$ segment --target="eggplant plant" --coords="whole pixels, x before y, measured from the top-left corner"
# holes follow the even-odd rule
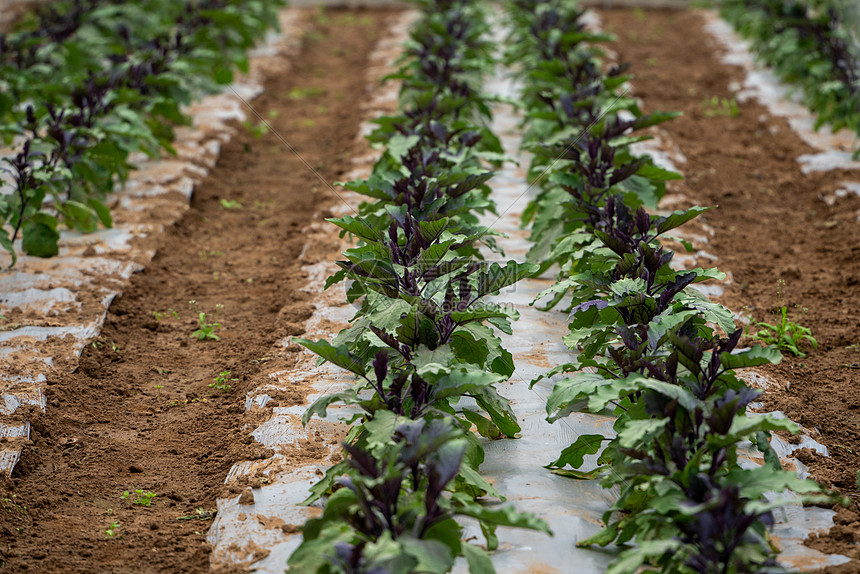
[[[163,149],[171,153],[172,126],[188,122],[180,108],[194,98],[232,80],[232,66],[247,70],[246,52],[276,19],[272,18],[281,0],[248,3],[243,0],[209,0],[179,4],[156,0],[143,0],[119,6],[111,2],[78,2],[53,5],[42,21],[44,29],[19,31],[0,38],[0,138],[14,146],[15,156],[5,159],[3,169],[11,174],[11,188],[0,203],[3,226],[0,230],[0,245],[15,259],[14,241],[20,236],[24,253],[44,257],[56,254],[60,225],[86,232],[112,224],[106,195],[118,181],[124,181],[133,167],[128,158],[136,151],[155,156]],[[136,21],[133,29],[128,26],[129,19]]]
[[[546,404],[550,423],[579,411],[616,415],[612,435],[583,434],[547,466],[553,473],[577,479],[601,479],[604,487],[617,489],[621,495],[603,517],[604,528],[578,545],[621,545],[622,551],[607,572],[624,574],[645,568],[674,573],[713,572],[781,572],[767,530],[785,499],[771,493],[792,492],[795,500],[832,503],[835,499],[812,481],[798,480],[793,472],[785,471],[768,443],[771,430],[798,431],[793,422],[746,412],[761,391],[748,388],[734,373],[736,369],[778,362],[782,357],[774,348],[738,348],[742,330],[736,330],[732,314],[691,287],[694,282],[724,277],[715,269],[673,270],[673,253],[663,243],[669,232],[707,210],[701,206],[659,217],[648,213],[663,194],[665,181],[679,177],[630,152],[629,143],[642,140],[632,132],[669,119],[673,114],[643,115],[619,88],[625,80],[617,66],[603,76],[595,43],[606,38],[588,33],[577,21],[582,14],[556,0],[515,0],[510,4],[517,45],[510,53],[529,64],[522,76],[530,79],[522,98],[535,158],[529,176],[541,189],[523,221],[533,223],[531,261],[560,266],[557,283],[537,297],[550,299],[548,310],[569,295],[569,332],[564,342],[578,354],[573,362],[559,365],[534,381],[564,373],[573,374],[556,382]],[[760,467],[748,459],[760,453],[766,464]],[[586,457],[598,454],[596,466]]]
[[[289,559],[290,572],[349,573],[385,572],[390,574],[420,572],[444,573],[450,571],[457,556],[465,557],[471,572],[495,572],[486,550],[492,550],[499,544],[494,531],[500,525],[550,532],[545,522],[530,515],[516,512],[511,506],[498,507],[479,504],[456,480],[469,445],[462,432],[445,419],[402,421],[393,412],[367,423],[358,443],[344,445],[346,456],[344,464],[349,473],[336,480],[338,488],[328,499],[321,517],[309,520],[303,530],[303,542]],[[478,519],[486,538],[486,549],[462,540],[462,526],[453,519],[458,516]]]
[[[860,134],[860,50],[857,45],[856,22],[846,21],[849,4],[830,1],[792,0],[730,0],[721,4],[721,15],[734,25],[738,31],[752,42],[752,49],[784,80],[801,86],[805,103],[816,115],[816,129],[828,122],[836,131],[844,127]],[[855,153],[855,158],[860,152],[859,148]]]
[[[481,92],[482,74],[492,65],[483,8],[475,2],[452,0],[427,1],[424,16],[414,30],[399,72],[393,76],[402,82],[399,114],[378,119],[369,140],[386,147],[368,179],[349,182],[344,186],[371,199],[360,204],[357,215],[329,219],[358,242],[337,263],[341,269],[327,280],[326,287],[348,280],[347,299],[358,307],[351,324],[331,341],[295,339],[320,357],[353,373],[357,380],[350,389],[317,399],[302,417],[305,424],[314,415],[325,417],[329,406],[336,402],[359,407],[345,443],[345,459],[331,467],[312,489],[306,504],[325,502],[322,516],[305,524],[302,544],[288,560],[292,572],[448,572],[457,556],[464,556],[472,572],[494,572],[487,552],[497,548],[496,525],[518,526],[549,532],[544,522],[506,507],[487,504],[488,498],[502,500],[500,493],[477,473],[485,454],[475,433],[489,439],[513,437],[521,430],[510,406],[494,387],[513,374],[513,360],[492,328],[511,334],[516,311],[487,302],[486,298],[537,270],[536,264],[485,262],[479,244],[496,251],[492,230],[478,224],[478,214],[496,212],[486,184],[502,157],[498,138],[488,129],[489,101]],[[456,515],[477,519],[486,540],[485,549],[464,541]]]

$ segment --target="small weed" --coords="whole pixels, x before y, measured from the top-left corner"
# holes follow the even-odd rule
[[[247,120],[243,122],[243,126],[253,137],[258,139],[265,135],[269,130],[268,124],[263,121],[256,123]]]
[[[131,492],[125,490],[120,498],[124,500],[129,500],[132,504],[149,507],[152,503],[157,494],[150,491],[144,491],[140,489],[137,489]]]
[[[643,9],[639,7],[633,9],[632,13],[635,19],[640,22],[644,22],[648,19]]]
[[[217,322],[209,323],[206,319],[206,314],[203,312],[199,312],[198,321],[199,328],[192,333],[191,337],[200,341],[209,340],[220,340],[219,336],[215,334],[216,330],[220,329],[221,324]]]
[[[120,526],[119,522],[113,521],[108,528],[104,531],[105,533],[106,539],[118,539],[122,537],[122,534],[119,532]]]
[[[102,339],[98,339],[92,342],[92,347],[99,350],[105,347],[105,343]],[[120,348],[113,340],[107,342],[113,352],[119,352]]]
[[[15,514],[22,516],[28,516],[28,512],[27,507],[16,502],[17,495],[13,494],[10,498],[6,498],[0,499],[0,507],[7,512],[14,515]]]
[[[701,104],[702,111],[705,117],[714,117],[719,116],[735,118],[739,116],[739,110],[737,102],[734,98],[722,98],[714,96],[709,99],[705,98]]]
[[[224,254],[223,251],[217,250],[210,250],[202,249],[198,251],[198,256],[200,256],[203,261],[207,261],[211,258],[218,257],[223,257]]]
[[[156,320],[159,321],[164,317],[169,316],[175,319],[179,319],[180,315],[177,311],[172,308],[170,308],[165,312],[152,311]]]
[[[300,100],[318,97],[325,93],[325,89],[312,87],[310,88],[293,88],[287,95],[288,98],[294,100]]]
[[[191,300],[189,303],[193,310],[198,311],[198,329],[191,334],[191,337],[200,341],[209,340],[213,340],[217,341],[221,338],[214,332],[221,328],[221,324],[218,322],[208,322],[206,318],[206,313],[198,310],[196,300]],[[223,307],[223,305],[217,304],[215,314],[217,314]]]
[[[800,342],[807,341],[816,349],[818,348],[817,342],[812,336],[810,329],[788,319],[788,306],[782,306],[778,312],[780,316],[779,322],[774,324],[763,322],[755,322],[750,327],[759,329],[752,337],[771,345],[775,345],[781,350],[790,352],[796,356],[803,357],[807,356],[799,348]]]
[[[219,202],[222,208],[228,210],[240,210],[244,208],[241,202],[237,200],[233,200],[221,198]]]
[[[237,382],[240,380],[237,378],[230,378],[231,371],[225,370],[215,377],[213,382],[209,384],[209,388],[214,388],[221,391],[226,393],[230,391],[231,387],[230,382]]]
[[[776,345],[780,350],[791,352],[794,356],[805,357],[806,355],[799,348],[800,342],[808,341],[815,349],[819,348],[817,342],[812,336],[810,329],[788,319],[788,309],[787,305],[782,305],[777,313],[781,316],[778,323],[772,324],[764,322],[752,322],[748,328],[747,333],[751,328],[759,329],[752,337],[768,344]],[[778,292],[777,297],[778,305],[782,298],[782,291],[785,283],[781,278],[778,282]],[[798,307],[802,313],[806,313],[806,309]]]

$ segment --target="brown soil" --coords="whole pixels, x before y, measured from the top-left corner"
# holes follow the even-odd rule
[[[227,472],[236,461],[265,458],[269,453],[249,437],[260,415],[244,411],[244,392],[268,379],[268,373],[292,368],[297,348],[279,344],[287,336],[301,334],[311,309],[301,266],[308,253],[331,246],[306,246],[304,230],[336,197],[272,132],[261,136],[241,127],[208,179],[196,188],[190,209],[179,223],[157,238],[158,252],[151,265],[133,278],[125,293],[112,304],[101,337],[86,349],[75,372],[59,370],[48,383],[48,410],[34,413],[31,440],[12,479],[0,485],[0,572],[208,572],[210,547],[205,540],[217,497],[241,494],[249,481],[223,486]],[[366,81],[367,58],[392,10],[328,11],[325,18],[308,18],[302,51],[290,73],[271,79],[253,106],[326,182],[336,180],[351,167]],[[220,322],[219,340],[197,341],[190,334],[198,328],[198,312],[204,312],[208,323]],[[121,497],[124,491],[139,490],[157,494],[149,508]],[[303,388],[274,398],[283,406],[303,403]],[[230,371],[225,392],[210,386],[221,371]],[[242,209],[225,209],[221,199],[241,202]],[[105,531],[118,522],[113,538]]]
[[[860,181],[860,173],[843,171],[802,175],[795,157],[814,151],[793,134],[784,120],[767,115],[767,110],[753,101],[740,104],[738,117],[721,116],[707,117],[702,103],[714,97],[732,98],[728,83],[744,79],[740,69],[720,64],[716,55],[720,50],[703,29],[700,12],[602,10],[605,27],[620,39],[610,46],[633,65],[635,94],[644,100],[645,110],[682,110],[685,115],[663,126],[688,160],[681,168],[687,178],[677,189],[702,205],[720,205],[702,217],[716,232],[706,249],[720,258],[716,265],[734,278],[721,301],[735,311],[741,311],[759,321],[773,322],[780,305],[788,305],[793,319],[810,328],[820,348],[805,347],[807,358],[787,356],[780,365],[761,370],[777,384],[763,395],[767,410],[780,410],[805,427],[822,433],[815,437],[829,448],[830,458],[807,452],[799,453],[816,480],[852,498],[853,509],[839,511],[834,529],[807,542],[824,552],[838,552],[855,559],[825,572],[860,572],[860,522],[856,482],[860,459],[860,394],[856,391],[860,378],[860,334],[857,310],[860,306],[860,198],[852,195],[829,206],[822,199],[833,194],[843,180]],[[785,281],[780,300],[778,280]]]

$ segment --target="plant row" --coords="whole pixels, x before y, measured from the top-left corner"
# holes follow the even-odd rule
[[[858,41],[860,31],[851,29],[851,23],[845,21],[845,12],[849,7],[847,3],[842,6],[832,0],[726,0],[721,3],[721,14],[744,36],[751,40],[753,49],[783,80],[797,84],[802,88],[805,104],[817,114],[816,129],[827,122],[835,130],[847,128],[860,135],[860,45]],[[854,154],[860,154],[860,148]]]
[[[556,382],[546,404],[550,423],[579,412],[614,414],[613,433],[581,435],[548,466],[556,474],[577,479],[601,479],[603,485],[620,493],[603,518],[604,528],[579,546],[617,544],[621,549],[609,573],[631,573],[643,568],[673,573],[782,572],[767,532],[776,511],[793,496],[807,501],[827,499],[818,485],[783,469],[769,442],[771,430],[797,432],[797,426],[784,419],[746,413],[761,391],[749,388],[735,375],[735,369],[779,362],[779,351],[763,347],[742,348],[732,314],[692,287],[697,282],[725,277],[715,269],[674,270],[668,233],[708,209],[697,207],[660,216],[653,213],[668,181],[681,176],[656,166],[649,157],[635,154],[630,144],[647,139],[642,130],[674,116],[664,113],[643,114],[627,91],[623,65],[606,68],[599,45],[611,37],[588,31],[582,22],[582,11],[564,0],[512,0],[509,6],[512,34],[508,58],[521,77],[526,130],[523,146],[534,155],[528,177],[539,190],[523,217],[532,227],[530,261],[543,269],[558,268],[557,282],[538,297],[548,309],[564,304],[571,331],[563,338],[576,360],[553,369],[543,377],[569,374]]]
[[[16,260],[15,239],[21,238],[24,253],[42,257],[57,254],[60,225],[85,232],[112,225],[106,197],[118,181],[125,180],[133,167],[129,157],[137,151],[156,157],[163,149],[172,153],[173,126],[190,122],[181,109],[198,96],[232,80],[234,67],[247,72],[246,51],[277,22],[276,12],[283,0],[190,0],[176,3],[165,0],[140,0],[120,3],[106,0],[75,0],[50,4],[38,17],[22,23],[20,30],[0,36],[0,138],[14,151],[3,160],[5,176],[0,197],[0,245]]]
[[[495,65],[484,6],[469,0],[428,0],[410,35],[398,72],[391,77],[401,81],[399,113],[379,118],[369,140],[384,149],[368,178],[340,184],[366,197],[352,215],[328,219],[356,240],[325,285],[345,284],[347,299],[358,309],[350,325],[330,341],[295,340],[322,358],[353,373],[357,379],[348,389],[319,399],[305,413],[304,424],[315,414],[324,418],[333,402],[349,407],[351,428],[344,443],[344,459],[330,468],[304,503],[323,502],[323,515],[304,524],[303,541],[287,562],[292,572],[375,572],[398,573],[450,571],[457,556],[464,557],[472,572],[494,572],[488,553],[497,547],[496,526],[516,526],[549,532],[545,522],[501,504],[503,497],[477,471],[485,456],[479,438],[513,437],[521,430],[509,404],[495,388],[513,374],[513,360],[494,330],[510,333],[516,311],[489,303],[486,298],[538,269],[536,265],[487,261],[480,250],[501,256],[491,230],[479,224],[478,215],[496,212],[487,183],[502,158],[499,141],[488,128],[490,99],[482,93],[482,79]],[[479,523],[486,541],[485,549],[462,539],[463,527],[454,517],[470,517]]]

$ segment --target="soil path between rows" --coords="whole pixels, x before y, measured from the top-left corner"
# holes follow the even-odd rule
[[[853,507],[838,512],[834,529],[807,543],[824,552],[845,554],[855,560],[844,565],[827,568],[826,572],[860,572],[860,517],[858,510],[857,472],[860,467],[860,397],[856,387],[860,381],[860,324],[857,313],[860,300],[860,198],[852,193],[830,205],[826,200],[847,180],[860,181],[860,173],[843,170],[803,174],[795,158],[814,151],[795,135],[784,120],[770,116],[765,108],[752,101],[739,104],[737,117],[713,101],[732,100],[731,82],[743,83],[742,70],[719,63],[719,48],[704,29],[702,12],[690,11],[601,10],[605,29],[618,35],[618,41],[611,44],[622,62],[631,62],[635,95],[644,101],[645,110],[682,111],[684,115],[662,126],[687,159],[680,167],[686,177],[677,189],[702,205],[719,205],[701,217],[716,231],[706,249],[718,257],[717,266],[733,278],[720,302],[758,321],[775,322],[778,306],[789,305],[790,316],[812,330],[820,348],[805,347],[807,358],[787,356],[780,365],[761,370],[774,383],[764,394],[765,410],[779,410],[807,428],[820,431],[816,439],[829,447],[829,459],[805,448],[798,451],[797,458],[810,467],[812,477],[852,498]]]
[[[234,462],[262,458],[270,454],[249,435],[260,422],[258,411],[244,412],[244,393],[267,379],[270,373],[291,368],[297,348],[280,344],[286,337],[300,334],[311,311],[302,268],[303,258],[329,246],[306,245],[304,229],[338,198],[307,168],[311,165],[325,181],[334,181],[350,169],[366,91],[367,58],[394,9],[308,11],[302,50],[287,75],[268,79],[264,92],[252,105],[278,134],[266,130],[254,117],[224,149],[216,169],[195,190],[189,212],[173,227],[156,239],[158,252],[148,268],[134,276],[125,293],[112,304],[100,338],[85,349],[75,372],[59,371],[47,381],[48,412],[32,412],[32,437],[12,478],[0,486],[0,572],[208,573],[210,548],[205,539],[217,497],[240,492],[244,485],[223,483]],[[219,323],[218,340],[199,341],[192,337],[202,311],[208,324]],[[305,390],[297,388],[272,399],[283,406],[303,403]],[[136,490],[157,494],[150,505],[134,504]],[[213,388],[215,378],[225,371],[223,389]],[[302,160],[288,150],[281,137],[296,149]]]

